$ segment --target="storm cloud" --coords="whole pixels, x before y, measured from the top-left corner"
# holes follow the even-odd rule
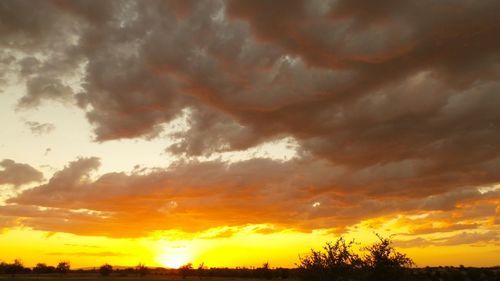
[[[187,160],[145,175],[117,173],[104,174],[93,180],[88,174],[99,166],[97,158],[80,158],[55,174],[50,180],[9,200],[11,204],[0,208],[1,213],[12,212],[13,206],[31,208],[28,212],[44,212],[33,206],[53,208],[72,216],[71,209],[94,210],[70,224],[40,222],[36,216],[27,216],[26,224],[45,230],[53,228],[76,233],[82,232],[86,224],[96,224],[93,230],[111,235],[120,235],[114,228],[149,213],[136,235],[160,229],[179,228],[189,231],[218,226],[254,223],[271,223],[308,231],[317,228],[343,228],[365,219],[400,213],[430,212],[449,222],[457,211],[471,230],[478,225],[466,223],[466,216],[484,219],[497,217],[498,191],[480,192],[478,188],[494,186],[500,182],[500,37],[495,36],[500,27],[500,1],[433,1],[403,2],[386,0],[375,3],[364,1],[44,1],[35,2],[15,0],[0,3],[0,55],[2,66],[26,85],[26,94],[17,102],[20,109],[33,109],[49,101],[73,104],[85,112],[97,142],[123,139],[160,137],[164,126],[183,116],[187,118],[187,128],[168,135],[176,141],[165,149],[174,156],[189,159],[226,152],[241,151],[275,140],[290,138],[297,142],[297,158],[285,161],[254,159],[237,162]],[[423,227],[411,231],[433,231]]]

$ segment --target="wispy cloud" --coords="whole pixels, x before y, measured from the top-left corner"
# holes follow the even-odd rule
[[[31,132],[35,135],[39,136],[45,134],[47,134],[51,132],[55,129],[55,125],[54,125],[50,123],[41,123],[33,121],[26,121],[25,123],[29,128]]]
[[[46,255],[59,256],[87,256],[106,257],[124,256],[128,256],[130,254],[126,254],[117,252],[50,252],[45,254],[48,254]]]

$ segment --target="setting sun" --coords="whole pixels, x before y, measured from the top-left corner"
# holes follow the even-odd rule
[[[190,258],[187,253],[185,248],[168,248],[164,252],[159,254],[156,259],[159,264],[168,268],[172,268],[176,269],[190,262]]]

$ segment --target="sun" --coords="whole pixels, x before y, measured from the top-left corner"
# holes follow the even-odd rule
[[[176,269],[187,263],[187,260],[181,257],[176,257],[160,256],[158,259],[158,260],[163,266]]]
[[[190,262],[190,258],[184,248],[170,248],[165,250],[165,252],[161,253],[156,257],[156,261],[160,264],[168,268],[172,268],[176,269]]]

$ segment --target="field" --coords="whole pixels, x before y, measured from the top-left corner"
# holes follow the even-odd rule
[[[162,272],[156,272],[147,274],[142,276],[135,272],[130,273],[120,272],[114,272],[109,276],[102,276],[95,272],[72,272],[65,274],[58,274],[54,273],[46,274],[41,274],[25,273],[13,275],[9,274],[0,274],[0,281],[4,280],[25,281],[95,281],[263,281],[268,280],[281,281],[297,281],[299,276],[292,271],[291,274],[284,279],[278,275],[270,279],[262,278],[249,278],[235,277],[207,276],[195,276],[191,275],[184,278],[179,274],[173,274]],[[436,267],[428,268],[411,268],[405,278],[400,280],[431,281],[439,280],[442,281],[495,281],[500,280],[500,267],[482,268],[454,267]],[[380,278],[358,278],[353,280],[368,280],[387,281],[394,279]],[[239,271],[233,270],[228,271],[234,274]],[[312,281],[311,277],[303,280]]]
[[[158,280],[173,281],[201,281],[199,280],[208,281],[261,281],[265,279],[238,278],[226,277],[205,277],[201,278],[197,277],[190,277],[182,278],[181,276],[165,275],[129,276],[109,276],[105,277],[95,274],[85,273],[87,274],[70,274],[62,276],[63,275],[25,275],[25,274],[16,276],[6,275],[0,275],[0,280],[32,281],[40,280],[41,281],[62,281],[66,280],[71,281],[91,281],[95,280],[106,281],[154,281]]]

